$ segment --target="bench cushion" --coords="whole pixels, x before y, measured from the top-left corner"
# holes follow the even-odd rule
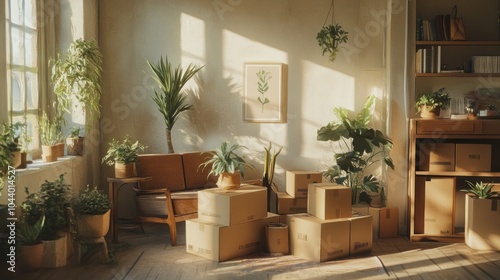
[[[142,195],[137,195],[136,200],[138,213],[142,216],[156,216],[158,217],[167,216],[168,214],[166,202],[166,196],[163,194],[146,194]],[[196,191],[178,191],[180,192],[171,193],[174,211],[176,215],[183,214],[196,213],[198,204],[197,193]]]

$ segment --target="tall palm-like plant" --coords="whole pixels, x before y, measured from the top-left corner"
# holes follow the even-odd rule
[[[180,65],[174,69],[166,56],[164,60],[162,56],[156,65],[148,61],[147,62],[153,74],[150,74],[158,84],[160,90],[158,92],[154,87],[153,90],[154,94],[152,98],[157,105],[159,110],[164,117],[165,124],[167,129],[167,137],[168,153],[174,153],[171,135],[173,127],[182,112],[192,109],[192,105],[188,103],[187,96],[182,93],[183,86],[204,66],[198,67],[192,64],[191,64],[184,70]]]

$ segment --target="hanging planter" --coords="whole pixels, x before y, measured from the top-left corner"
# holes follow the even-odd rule
[[[348,38],[348,32],[344,30],[342,26],[337,23],[334,23],[334,1],[332,0],[331,6],[324,24],[321,30],[317,34],[316,39],[318,43],[322,50],[322,54],[324,55],[328,53],[330,62],[333,62],[336,58],[337,53],[341,44],[347,42]],[[328,18],[332,11],[332,20],[330,25],[325,25]]]

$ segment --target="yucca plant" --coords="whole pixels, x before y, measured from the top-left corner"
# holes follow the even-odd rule
[[[491,191],[494,185],[491,183],[476,182],[475,184],[471,182],[466,180],[467,183],[469,187],[469,189],[462,189],[461,191],[468,193],[470,193],[474,195],[474,197],[481,199],[487,199],[492,197],[498,194],[497,192],[493,192]]]
[[[178,119],[180,114],[185,111],[189,110],[193,107],[189,103],[186,95],[181,92],[185,84],[199,71],[203,68],[203,66],[199,67],[191,64],[184,70],[180,65],[174,69],[166,56],[164,60],[161,56],[159,61],[155,64],[148,61],[147,62],[152,72],[150,75],[158,83],[159,91],[153,87],[154,94],[152,98],[163,116],[167,131],[167,139],[168,153],[174,153],[171,134],[174,125]]]
[[[223,142],[220,148],[216,148],[212,153],[212,157],[200,165],[204,168],[208,166],[212,166],[212,167],[208,175],[213,175],[218,176],[223,173],[233,173],[236,171],[240,171],[241,176],[244,177],[244,172],[245,166],[253,170],[253,165],[246,162],[244,158],[235,153],[240,149],[245,149],[247,147],[236,144],[229,145],[229,142]]]

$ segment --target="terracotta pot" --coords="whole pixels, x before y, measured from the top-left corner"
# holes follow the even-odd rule
[[[119,162],[115,163],[115,178],[130,178],[135,176],[135,163],[126,163],[128,164],[118,163]]]
[[[67,155],[71,155],[78,156],[83,155],[83,149],[84,141],[84,137],[68,137],[66,140]]]
[[[64,157],[64,152],[65,144],[63,143],[58,143],[55,145],[56,147],[57,158],[62,157]]]
[[[227,190],[232,190],[237,189],[240,187],[241,179],[240,171],[235,171],[237,172],[231,173],[225,172],[219,175],[217,183],[216,183],[218,187],[219,188]]]
[[[42,158],[44,162],[52,162],[57,161],[57,148],[54,144],[54,146],[50,146],[42,145]]]
[[[45,244],[41,242],[39,244],[33,245],[24,245],[20,246],[19,263],[20,268],[25,271],[34,271],[39,269],[42,265],[42,260],[43,262]]]
[[[420,108],[421,110],[420,114],[421,118],[428,119],[435,119],[439,117],[440,113],[440,107],[437,107],[432,110],[429,111],[427,108],[428,107],[424,105]]]
[[[14,152],[12,152],[13,160],[13,167],[17,169],[19,169],[26,168],[27,164],[26,157],[27,159],[27,154],[26,152],[16,151]]]
[[[110,209],[106,213],[99,215],[76,215],[76,222],[78,230],[78,236],[82,238],[95,238],[104,237],[108,232],[110,224]]]

